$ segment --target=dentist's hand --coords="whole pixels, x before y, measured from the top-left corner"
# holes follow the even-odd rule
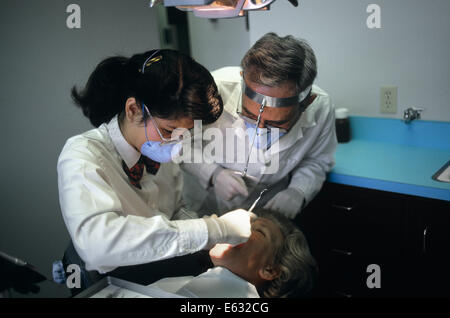
[[[301,190],[294,188],[288,188],[276,194],[272,199],[268,201],[264,208],[265,209],[281,213],[290,219],[294,219],[300,211],[303,205],[304,201],[304,195]]]
[[[256,218],[255,214],[242,209],[238,209],[225,214],[220,217],[214,216],[208,217],[204,217],[208,230],[208,242],[205,248],[208,249],[219,243],[227,243],[231,245],[236,245],[247,242],[247,241],[251,234],[251,220]]]
[[[222,199],[227,201],[232,200],[235,196],[240,195],[246,197],[249,195],[246,184],[241,176],[237,175],[234,171],[227,169],[222,168],[218,168],[215,172],[212,178],[212,182],[216,195]]]

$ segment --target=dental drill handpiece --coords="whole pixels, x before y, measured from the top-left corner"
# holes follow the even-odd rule
[[[264,100],[263,98],[257,119],[256,125],[255,132],[253,136],[252,141],[247,158],[245,167],[243,172],[242,175],[243,178],[246,177],[251,153],[253,148],[257,133],[257,131],[260,121],[262,112],[263,112],[266,102],[265,98]]]

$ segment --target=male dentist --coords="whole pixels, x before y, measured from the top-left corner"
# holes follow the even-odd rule
[[[334,109],[328,94],[313,83],[317,74],[316,58],[312,48],[304,41],[290,36],[280,37],[274,33],[268,33],[258,40],[242,59],[241,67],[224,67],[212,73],[224,102],[224,111],[218,121],[211,125],[204,127],[205,131],[209,128],[221,129],[226,145],[222,160],[216,156],[213,163],[183,163],[182,167],[185,172],[184,198],[193,209],[205,213],[213,211],[223,212],[238,208],[248,209],[264,189],[268,189],[262,196],[257,206],[279,212],[292,219],[296,217],[304,206],[309,203],[320,190],[328,172],[334,166],[334,154],[337,143],[336,139]],[[236,139],[238,147],[230,147],[229,142]],[[237,133],[230,137],[229,129]],[[230,161],[230,155],[236,160]],[[245,130],[246,134],[238,133]]]

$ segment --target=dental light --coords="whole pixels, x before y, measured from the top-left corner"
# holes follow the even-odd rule
[[[276,0],[150,0],[150,7],[154,7],[156,5],[161,3],[166,7],[174,6],[183,11],[193,11],[194,15],[198,17],[215,19],[220,18],[231,18],[245,15],[246,11],[261,10],[269,10],[271,4]],[[298,6],[298,0],[287,0],[296,7]]]

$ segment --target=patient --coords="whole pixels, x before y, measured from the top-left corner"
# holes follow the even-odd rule
[[[196,277],[181,277],[164,279],[150,285],[178,295],[191,297],[299,297],[307,295],[312,289],[317,269],[316,263],[310,253],[308,245],[304,236],[300,230],[294,226],[292,222],[282,215],[274,212],[261,210],[255,212],[259,217],[252,222],[252,234],[246,243],[233,247],[227,244],[216,244],[209,253],[212,262],[215,267]]]

